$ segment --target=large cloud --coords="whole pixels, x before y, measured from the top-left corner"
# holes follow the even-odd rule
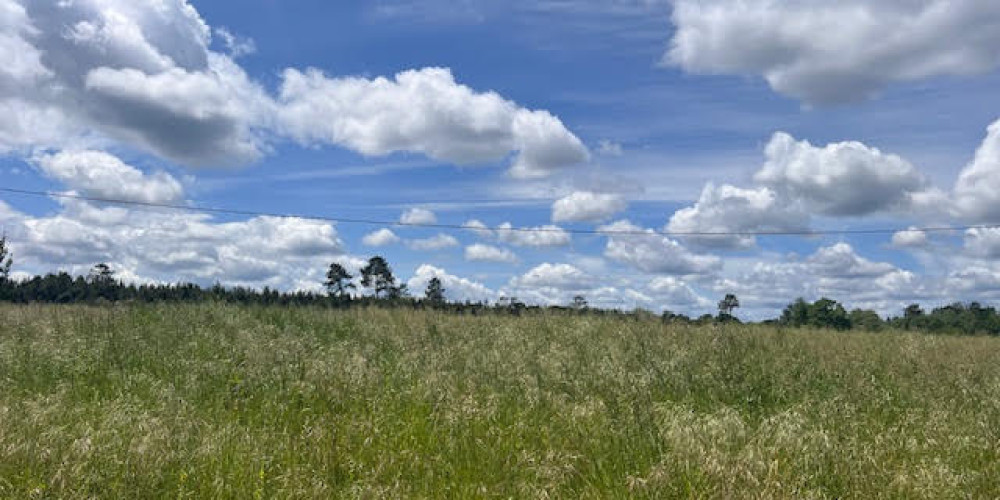
[[[446,298],[453,301],[492,302],[496,297],[496,292],[482,284],[468,279],[449,274],[446,270],[425,263],[417,269],[414,275],[407,282],[407,286],[411,294],[421,297],[430,280],[437,277],[442,283]]]
[[[864,216],[882,213],[920,215],[946,211],[951,204],[947,193],[933,187],[915,167],[899,156],[887,154],[859,142],[834,143],[821,147],[797,140],[787,133],[777,132],[765,147],[765,164],[753,177],[758,186],[747,188],[707,183],[695,205],[675,211],[665,229],[669,232],[681,234],[685,241],[704,247],[745,249],[755,246],[755,232],[791,232],[807,230],[812,215],[839,216]]]
[[[582,142],[548,111],[525,109],[493,92],[477,92],[456,82],[447,68],[427,68],[402,72],[393,78],[328,78],[316,70],[285,69],[277,98],[251,79],[233,58],[247,53],[252,43],[221,29],[213,30],[227,54],[212,50],[212,30],[186,0],[0,0],[0,52],[6,64],[0,70],[0,109],[9,118],[0,125],[0,150],[99,145],[114,140],[190,166],[248,163],[268,153],[275,138],[288,137],[306,144],[334,144],[363,154],[379,156],[395,152],[419,153],[441,161],[464,165],[500,162],[515,152],[510,172],[519,177],[544,176],[556,169],[584,162],[590,156]]]
[[[126,164],[116,157],[106,153],[97,151],[65,151],[56,154],[39,156],[34,162],[44,175],[56,180],[86,196],[149,203],[169,203],[181,200],[183,193],[183,187],[175,178],[163,172],[146,175],[136,168]]]
[[[1000,66],[1000,53],[995,49],[1000,43],[1000,3],[980,0],[843,0],[835,2],[824,0],[675,0],[673,20],[677,28],[664,62],[694,73],[760,75],[778,92],[810,103],[823,104],[862,100],[872,96],[893,82],[912,81],[940,75],[967,75],[988,72]]]
[[[142,212],[113,207],[100,207],[86,202],[64,201],[63,210],[54,216],[35,217],[15,212],[2,222],[11,236],[18,260],[18,267],[43,272],[60,269],[81,273],[97,262],[109,262],[116,268],[144,278],[170,282],[188,280],[208,284],[218,280],[225,284],[296,289],[306,285],[318,289],[322,273],[331,260],[342,256],[344,247],[333,226],[325,223],[293,218],[258,217],[244,221],[219,223],[204,215],[169,212]]]
[[[651,230],[638,227],[624,220],[598,229],[608,235],[608,241],[605,251],[606,257],[629,265],[645,272],[679,275],[702,274],[718,269],[721,261],[716,257],[694,254],[675,241]]]
[[[661,276],[650,280],[618,277],[604,273],[599,275],[587,272],[571,264],[560,264],[544,263],[533,268],[522,275],[512,278],[507,286],[500,291],[504,294],[535,304],[552,305],[569,305],[576,296],[583,296],[591,306],[606,308],[629,309],[640,307],[657,311],[668,309],[697,313],[712,305],[685,282],[674,277]]]
[[[853,247],[845,243],[838,243],[818,250],[804,259],[787,258],[777,262],[758,260],[751,262],[745,267],[740,266],[714,278],[709,286],[719,294],[735,292],[745,307],[764,315],[772,315],[797,297],[813,300],[823,297],[844,301],[848,307],[872,308],[882,313],[899,312],[905,304],[916,301],[937,300],[946,295],[945,291],[931,280],[886,262],[875,262],[858,255]]]
[[[965,248],[968,253],[976,257],[987,259],[995,259],[1000,258],[1000,228],[975,228],[967,231],[965,235]]]
[[[43,0],[13,4],[7,0],[7,11],[22,11],[26,28],[20,28],[21,34],[5,30],[4,37],[15,37],[36,51],[43,72],[33,71],[34,85],[4,94],[6,104],[19,103],[31,114],[45,113],[55,114],[80,136],[95,131],[177,161],[194,165],[249,162],[263,153],[255,128],[265,125],[270,99],[229,57],[210,51],[211,32],[192,6],[183,0],[140,2],[120,0],[79,0],[71,2]],[[51,137],[20,134],[14,138],[20,142],[6,147],[53,146],[42,142]]]
[[[304,144],[325,143],[340,145],[370,156],[380,156],[395,152],[414,152],[459,165],[479,164],[500,161],[513,151],[519,152],[511,168],[511,173],[518,177],[544,176],[556,169],[581,163],[588,159],[587,149],[559,120],[547,112],[524,109],[492,92],[480,93],[457,83],[447,68],[426,68],[399,73],[395,78],[331,78],[314,69],[303,71],[288,68],[284,73],[280,96],[279,122],[282,131]]]
[[[960,216],[979,222],[995,222],[1000,220],[1000,119],[989,126],[987,136],[977,151],[973,160],[961,173],[957,181],[954,191],[956,208]]]
[[[195,281],[206,285],[216,281],[231,285],[318,290],[326,267],[334,260],[343,260],[345,249],[334,226],[328,223],[291,217],[287,218],[264,216],[236,222],[217,222],[209,215],[171,210],[137,210],[66,198],[58,200],[62,208],[54,215],[34,216],[19,212],[0,202],[0,225],[10,236],[19,269],[35,272],[48,272],[59,269],[81,274],[98,262],[108,262],[125,276],[138,281]],[[88,195],[155,203],[184,200],[183,188],[167,174],[144,174],[109,154],[90,151],[76,151],[41,156],[35,160],[39,169],[70,188]]]
[[[751,234],[710,234],[715,233],[747,233],[757,231],[777,231],[800,230],[807,228],[809,217],[792,200],[782,199],[770,188],[743,189],[728,185],[716,186],[709,182],[694,206],[678,210],[671,218],[665,230],[674,233],[685,233],[684,240],[701,246],[727,248],[748,248],[755,245],[757,239]]]
[[[807,141],[797,141],[790,135],[779,132],[774,135],[765,150],[766,163],[755,176],[755,180],[790,198],[803,200],[812,211],[827,215],[842,216],[867,215],[875,212],[906,209],[911,205],[914,195],[927,191],[926,180],[910,163],[896,155],[887,154],[858,142],[833,143],[823,147],[815,147]]]

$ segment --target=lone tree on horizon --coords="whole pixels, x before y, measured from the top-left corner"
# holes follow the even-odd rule
[[[384,258],[380,256],[375,256],[370,258],[367,264],[360,270],[362,278],[361,283],[363,286],[374,289],[376,298],[380,297],[383,292],[390,296],[397,295],[401,289],[396,287],[396,281],[390,266]]]
[[[0,284],[6,282],[9,278],[10,271],[12,266],[12,256],[7,244],[6,233],[0,235]]]
[[[727,318],[732,317],[732,311],[741,306],[738,299],[735,295],[730,293],[725,296],[718,304],[719,314],[719,318]]]
[[[436,305],[445,303],[445,290],[443,287],[442,281],[437,277],[433,277],[429,282],[425,291],[425,296],[428,301]]]
[[[113,282],[115,273],[108,264],[104,262],[94,265],[90,272],[90,279],[92,283],[109,284]]]
[[[326,275],[327,279],[324,283],[330,296],[341,299],[347,295],[347,290],[357,288],[354,284],[349,281],[354,278],[343,266],[338,263],[331,263],[328,271]]]

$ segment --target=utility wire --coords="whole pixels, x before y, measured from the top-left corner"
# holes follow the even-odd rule
[[[897,228],[822,230],[729,231],[680,231],[630,230],[573,229],[537,227],[531,228],[505,227],[478,227],[466,225],[431,223],[410,223],[372,219],[295,214],[164,203],[139,201],[91,196],[60,192],[30,190],[0,187],[0,192],[20,195],[68,199],[117,205],[190,211],[214,214],[262,217],[295,218],[344,224],[357,224],[377,226],[408,227],[457,230],[507,231],[529,233],[564,233],[584,235],[625,235],[644,236],[655,235],[675,237],[750,236],[798,236],[859,235],[892,234],[899,232],[919,232],[923,233],[967,231],[973,229],[987,229],[1000,228],[1000,224]]]

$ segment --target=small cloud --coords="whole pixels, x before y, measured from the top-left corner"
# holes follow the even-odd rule
[[[557,222],[598,222],[606,220],[627,208],[627,202],[619,196],[612,194],[578,191],[555,202],[552,207],[552,221]]]
[[[420,208],[411,208],[403,213],[399,220],[401,224],[412,225],[419,225],[434,224],[438,222],[435,214],[432,211]]]
[[[505,249],[483,244],[475,244],[465,248],[465,259],[468,261],[486,262],[509,263],[513,264],[518,262],[517,256],[512,251]]]
[[[434,251],[457,246],[460,244],[457,239],[449,235],[442,233],[430,238],[411,240],[407,243],[411,249],[419,251]]]
[[[494,237],[493,231],[484,223],[476,219],[471,219],[463,224],[463,228],[464,228],[474,233],[481,238],[490,239]]]
[[[374,247],[379,247],[386,246],[398,243],[400,239],[394,232],[386,228],[381,229],[368,234],[362,238],[362,243],[367,246]]]
[[[899,248],[921,248],[926,246],[928,242],[928,238],[926,232],[922,231],[918,231],[911,227],[910,229],[894,233],[892,237],[892,246]]]
[[[226,48],[229,54],[233,59],[256,53],[256,45],[253,39],[235,35],[226,28],[222,27],[218,27],[214,29],[214,33],[222,42]]]
[[[624,153],[623,146],[619,143],[608,140],[601,140],[598,144],[598,148],[597,150],[598,154],[605,156],[620,156]]]

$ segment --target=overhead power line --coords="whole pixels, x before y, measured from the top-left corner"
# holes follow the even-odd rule
[[[625,235],[644,236],[655,235],[672,237],[755,236],[797,236],[862,235],[891,234],[899,232],[919,232],[924,233],[947,232],[959,232],[975,229],[987,229],[1000,228],[1000,224],[893,228],[813,230],[737,231],[667,231],[647,229],[635,230],[576,229],[535,227],[482,227],[454,224],[426,223],[411,223],[373,219],[296,214],[165,203],[100,197],[61,192],[30,190],[0,187],[0,192],[19,195],[58,198],[137,207],[189,211],[213,214],[259,217],[294,218],[344,224],[460,230],[506,231],[532,233],[564,233],[584,235]]]

